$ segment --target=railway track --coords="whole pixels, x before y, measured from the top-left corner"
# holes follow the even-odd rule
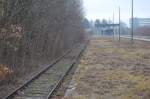
[[[56,90],[62,82],[64,78],[69,72],[76,62],[76,61],[84,50],[87,44],[80,44],[80,45],[73,49],[68,51],[62,56],[57,59],[51,64],[45,68],[31,79],[23,84],[23,85],[18,88],[13,92],[11,93],[7,96],[2,99],[50,99],[53,95]]]
[[[134,37],[134,40],[137,40],[150,42],[150,39],[149,38],[145,38],[138,36],[140,37]],[[131,37],[125,36],[121,36],[121,38],[130,39],[131,39]]]

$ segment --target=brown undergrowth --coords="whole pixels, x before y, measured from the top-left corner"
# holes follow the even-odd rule
[[[122,40],[120,43],[116,41],[108,39],[92,39],[85,53],[80,62],[78,69],[74,78],[77,84],[76,89],[75,91],[79,94],[68,98],[71,99],[150,99],[150,65],[149,67],[150,61],[150,52],[149,47],[150,49],[150,43],[141,41],[136,41],[132,46],[128,40]]]

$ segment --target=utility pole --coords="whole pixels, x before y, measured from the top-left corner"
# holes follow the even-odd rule
[[[114,11],[113,13],[113,38],[115,38],[115,28],[114,23],[115,25],[114,20]]]
[[[119,8],[119,42],[120,42],[121,30],[121,24],[120,11],[120,5]]]
[[[133,10],[134,6],[133,8],[134,4],[133,6],[133,0],[132,0],[131,9],[132,7],[131,16],[131,23],[132,21],[131,25],[131,29],[132,27],[131,32],[131,39],[132,45],[134,42],[134,18],[133,20],[134,16],[134,12],[133,14],[134,8]]]

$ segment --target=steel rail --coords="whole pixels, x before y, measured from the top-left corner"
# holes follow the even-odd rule
[[[79,54],[73,61],[70,67],[62,77],[61,75],[61,77],[53,88],[49,93],[47,97],[45,98],[48,99],[52,98],[52,97],[57,89],[58,89],[61,84],[66,76],[72,69],[74,65],[75,64],[76,64],[77,59],[81,56],[85,49],[86,49],[88,42],[84,45],[83,50],[82,48]]]
[[[75,46],[64,53],[64,54],[53,61],[52,62],[51,64],[47,66],[39,72],[32,77],[19,87],[17,88],[9,94],[2,99],[10,99],[15,96],[18,92],[19,90],[23,89],[29,85],[31,83],[38,78],[49,69],[58,62],[72,51],[77,45]],[[72,68],[76,62],[76,60],[78,57],[80,57],[81,53],[83,53],[83,52],[86,47],[88,43],[89,42],[85,43],[84,47],[76,58],[76,59],[73,60],[73,61],[70,67],[64,75],[62,76],[61,77],[57,83],[52,89],[49,93],[46,99],[49,99],[51,96],[52,98],[52,96],[63,80],[68,73]]]
[[[24,83],[24,84],[17,88],[8,95],[2,99],[11,99],[11,97],[12,97],[16,94],[17,94],[18,91],[24,88],[29,84],[36,79],[42,74],[45,72],[54,65],[60,60],[73,50],[74,46],[72,49],[70,49],[64,53],[64,54],[53,61],[52,62],[51,64],[47,66],[35,75],[32,77],[30,78],[32,79],[30,79]]]

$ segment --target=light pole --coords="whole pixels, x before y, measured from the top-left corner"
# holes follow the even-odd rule
[[[133,0],[132,0],[131,9],[132,7],[131,16],[131,22],[132,20],[131,29],[132,27],[131,32],[131,42],[134,43],[134,22],[133,24],[134,20],[133,22],[134,18],[133,20],[134,15],[133,11],[134,11],[133,7],[134,9],[133,5],[134,7],[133,2]]]
[[[120,13],[120,5],[119,8],[119,42],[120,42],[121,30],[121,25],[120,22],[121,24]]]
[[[113,13],[113,34],[112,34],[114,39],[115,35],[115,31],[114,30],[115,30],[114,23],[115,25],[114,20],[114,11]]]

